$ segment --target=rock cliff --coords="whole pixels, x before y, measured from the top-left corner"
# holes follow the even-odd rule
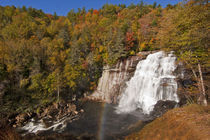
[[[136,55],[137,56],[132,56],[126,59],[118,61],[116,65],[110,66],[107,65],[103,67],[103,71],[102,76],[99,80],[98,86],[96,90],[94,92],[89,98],[91,99],[100,100],[104,101],[108,103],[117,103],[118,99],[118,97],[126,87],[126,83],[133,75],[137,65],[139,61],[144,59],[150,54],[154,52],[148,51],[146,52],[141,52]]]

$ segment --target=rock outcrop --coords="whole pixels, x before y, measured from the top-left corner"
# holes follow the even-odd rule
[[[102,76],[99,80],[98,86],[96,90],[90,97],[89,95],[89,99],[99,100],[104,101],[108,103],[117,103],[118,101],[118,97],[123,91],[126,87],[126,83],[133,75],[137,65],[139,61],[144,59],[150,54],[155,52],[148,51],[146,52],[141,52],[136,55],[137,56],[132,56],[126,59],[118,61],[119,62],[115,65],[113,66],[107,66],[109,65],[104,66]]]
[[[151,118],[156,118],[161,116],[169,110],[172,109],[178,105],[177,102],[173,101],[168,101],[170,100],[163,101],[162,100],[158,101],[155,105],[153,111],[149,114],[153,117]]]
[[[82,109],[78,111],[77,109],[78,109],[75,104],[71,103],[59,102],[61,103],[54,103],[45,108],[40,108],[36,113],[32,112],[17,114],[19,113],[11,114],[8,118],[8,122],[10,126],[16,127],[20,127],[24,125],[33,118],[44,120],[43,121],[44,124],[46,119],[47,120],[46,123],[49,120],[57,121],[63,118],[63,117],[70,116],[74,116],[79,114],[77,113],[82,113],[85,111]]]

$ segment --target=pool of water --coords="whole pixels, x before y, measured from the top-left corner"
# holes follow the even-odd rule
[[[38,122],[34,122],[33,125],[28,125],[28,126],[24,128],[26,134],[28,128],[33,128],[33,130],[38,130],[36,131],[30,131],[33,132],[42,132],[42,135],[47,135],[55,133],[63,133],[72,135],[77,136],[90,136],[95,139],[102,140],[110,140],[121,139],[125,136],[129,134],[139,130],[147,123],[151,120],[150,116],[146,115],[143,114],[141,110],[137,110],[129,113],[120,113],[120,114],[116,112],[116,106],[111,104],[102,103],[96,102],[84,102],[82,106],[83,110],[84,108],[84,113],[82,113],[79,119],[72,122],[68,122],[68,117],[58,122],[54,122],[53,125],[46,128],[44,128]],[[51,126],[56,126],[56,129]]]

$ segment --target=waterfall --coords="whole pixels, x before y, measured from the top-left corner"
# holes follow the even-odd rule
[[[129,112],[133,111],[137,109],[142,109],[143,113],[148,114],[152,111],[155,104],[160,100],[170,100],[178,102],[178,97],[176,93],[177,91],[177,83],[175,79],[176,78],[173,74],[173,73],[176,68],[176,63],[175,65],[176,58],[172,53],[168,54],[167,54],[162,51],[156,53],[148,55],[146,59],[139,62],[136,69],[134,76],[127,83],[127,87],[120,97],[119,104],[117,108],[117,112],[121,113],[125,112]]]

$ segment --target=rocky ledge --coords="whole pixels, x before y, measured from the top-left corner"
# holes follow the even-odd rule
[[[161,100],[159,101],[155,104],[153,111],[150,113],[150,115],[152,118],[152,120],[163,115],[165,113],[171,109],[175,108],[178,104],[177,102],[173,101],[166,100],[166,101]]]
[[[46,118],[49,119],[56,121],[61,119],[62,118],[66,116],[72,116],[70,117],[77,116],[79,115],[77,114],[84,112],[84,110],[82,109],[78,110],[75,104],[71,103],[62,102],[58,103],[54,103],[45,108],[36,109],[38,110],[35,112],[30,112],[19,114],[13,114],[9,116],[7,120],[10,126],[16,127],[20,127],[26,124],[30,119],[35,118],[42,120],[44,124]]]

